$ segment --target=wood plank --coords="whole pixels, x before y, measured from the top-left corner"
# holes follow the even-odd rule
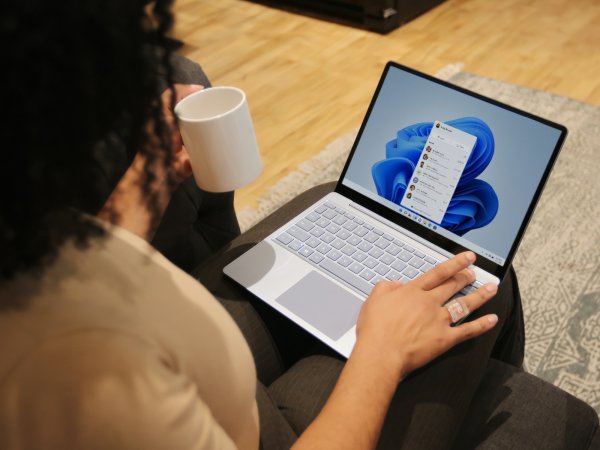
[[[299,164],[315,155],[334,139],[358,126],[363,117],[383,67],[388,60],[393,60],[432,74],[448,63],[463,62],[467,71],[484,76],[551,92],[600,106],[600,2],[593,0],[506,0],[498,3],[485,0],[449,0],[409,23],[385,36],[239,0],[178,0],[175,5],[176,19],[175,36],[186,43],[182,53],[201,64],[215,85],[236,85],[247,92],[265,168],[260,178],[236,193],[236,208],[253,206],[260,195]]]

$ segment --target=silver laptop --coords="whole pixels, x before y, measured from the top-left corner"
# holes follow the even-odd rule
[[[355,325],[362,303],[377,282],[388,279],[409,282],[441,262],[466,249],[474,251],[478,256],[474,269],[478,280],[457,295],[462,295],[486,282],[500,283],[510,265],[567,132],[564,127],[389,61],[385,68],[375,94],[334,192],[327,195],[224,268],[225,274],[347,358],[355,343]]]

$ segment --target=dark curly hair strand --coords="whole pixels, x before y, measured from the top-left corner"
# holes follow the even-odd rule
[[[103,205],[110,191],[137,152],[144,152],[146,163],[142,185],[151,212],[157,209],[157,199],[150,189],[154,179],[152,166],[170,163],[170,135],[163,119],[159,86],[172,86],[168,32],[172,25],[171,0],[157,0],[147,5],[142,0],[65,0],[59,3],[40,0],[4,0],[0,7],[1,58],[3,66],[0,76],[5,113],[1,129],[3,146],[0,172],[0,279],[9,279],[19,272],[43,267],[52,261],[61,245],[72,237],[78,245],[85,245],[91,237],[103,235],[102,229],[79,211],[95,214]]]

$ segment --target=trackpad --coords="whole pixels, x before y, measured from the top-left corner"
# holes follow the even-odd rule
[[[313,270],[275,300],[333,340],[337,340],[356,324],[359,312],[363,302],[353,294],[347,291],[317,272]]]

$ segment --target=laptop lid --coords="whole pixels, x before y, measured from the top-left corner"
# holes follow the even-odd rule
[[[336,192],[453,254],[469,249],[478,255],[478,266],[502,280],[509,267],[567,133],[565,127],[390,61],[384,71],[337,185]]]

